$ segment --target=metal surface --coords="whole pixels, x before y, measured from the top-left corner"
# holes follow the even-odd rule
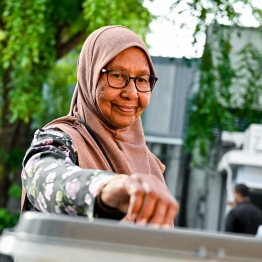
[[[114,222],[106,220],[101,220],[87,221],[87,219],[82,217],[72,217],[64,215],[47,214],[27,212],[21,218],[20,222],[13,232],[9,231],[5,231],[0,239],[0,253],[16,256],[19,262],[28,261],[97,261],[123,261],[127,262],[140,261],[146,262],[173,261],[197,261],[201,260],[214,261],[261,261],[262,255],[262,239],[252,237],[220,234],[201,231],[184,230],[176,228],[170,230],[158,229]]]

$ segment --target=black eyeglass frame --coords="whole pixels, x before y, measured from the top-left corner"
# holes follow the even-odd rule
[[[103,68],[101,71],[103,72],[101,73],[107,73],[107,81],[109,86],[113,88],[120,89],[125,88],[129,83],[131,79],[133,79],[135,84],[136,89],[140,92],[147,93],[145,92],[150,92],[152,91],[154,87],[156,82],[157,82],[158,78],[152,75],[148,74],[144,74],[138,75],[135,77],[131,77],[128,72],[127,72],[123,70],[108,70]],[[108,78],[108,73],[112,72],[113,71],[119,71],[123,72],[127,74],[129,78],[127,79],[126,84],[122,87],[115,87],[111,85],[110,84]],[[154,82],[152,86],[151,87],[151,83],[149,80],[150,84],[150,90],[145,91],[141,90],[137,87],[136,81],[139,76],[143,76],[141,75],[148,75],[154,79]]]

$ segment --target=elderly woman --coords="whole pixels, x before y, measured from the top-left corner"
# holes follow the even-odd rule
[[[168,191],[163,178],[164,167],[158,159],[149,151],[145,141],[140,116],[148,105],[156,80],[155,71],[148,51],[143,41],[133,31],[121,26],[107,26],[97,30],[88,37],[84,44],[78,60],[77,81],[68,116],[54,120],[42,129],[36,131],[33,141],[24,158],[23,165],[22,180],[24,189],[22,199],[23,210],[35,210],[43,212],[48,212],[123,220],[137,223],[141,225],[148,224],[166,227],[172,227],[178,208],[178,204]]]

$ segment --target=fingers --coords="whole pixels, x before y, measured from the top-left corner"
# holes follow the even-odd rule
[[[157,201],[156,202],[154,208],[154,209],[148,222],[149,223],[153,225],[162,225],[166,224],[165,222],[167,209],[168,209],[167,205],[161,199]]]
[[[170,206],[167,210],[165,217],[165,221],[164,226],[167,227],[172,227],[174,226],[174,222],[175,218],[177,215],[179,210],[179,206],[178,202],[174,199],[175,200],[172,206],[171,204]]]
[[[174,227],[174,220],[178,211],[179,206],[177,202],[171,195],[168,190],[166,186],[155,177],[151,176],[141,175],[133,175],[129,178],[127,189],[130,199],[128,209],[128,215],[135,221],[140,225],[149,224],[166,227]]]
[[[112,180],[103,188],[101,196],[102,202],[111,207],[116,208],[122,212],[127,214],[130,219],[141,225],[147,224],[151,224],[155,226],[170,227],[174,227],[174,220],[178,212],[179,205],[170,193],[166,185],[155,176],[138,174],[128,176]]]
[[[158,198],[157,194],[153,191],[149,191],[141,190],[138,194],[134,195],[130,208],[133,207],[133,211],[136,215],[135,221],[136,220],[139,224],[145,224],[149,222],[154,215],[156,211],[156,207],[158,199]],[[141,188],[143,188],[142,185]],[[164,206],[161,207],[164,208]]]

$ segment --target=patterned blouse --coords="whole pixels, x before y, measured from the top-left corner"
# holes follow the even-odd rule
[[[44,130],[40,129],[35,132],[33,140],[30,147],[27,151],[23,161],[23,166],[25,171],[22,178],[23,184],[26,189],[28,201],[27,210],[44,212],[61,213],[72,215],[88,216],[90,218],[95,217],[117,219],[123,218],[124,214],[120,212],[116,212],[112,210],[105,211],[104,208],[97,204],[96,197],[97,197],[99,188],[104,181],[116,174],[110,171],[95,170],[79,168],[77,154],[73,142],[67,134],[56,128]]]

